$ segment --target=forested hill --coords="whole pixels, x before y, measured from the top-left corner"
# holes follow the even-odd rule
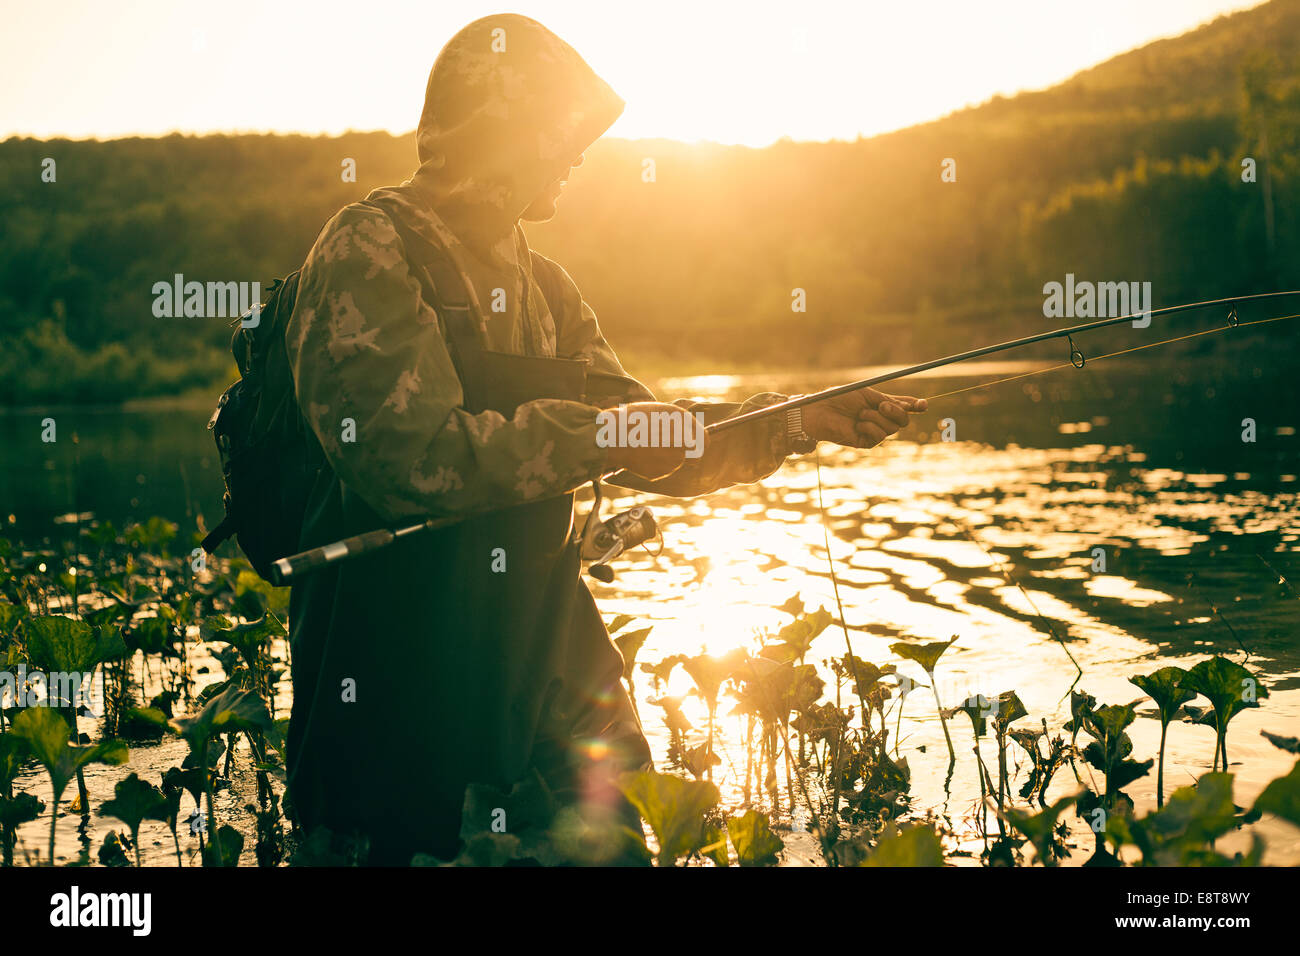
[[[610,339],[636,374],[679,369],[896,362],[1043,327],[1042,285],[1070,274],[1095,281],[1151,281],[1156,304],[1300,286],[1297,184],[1300,180],[1300,0],[1277,0],[1117,57],[1048,90],[993,100],[934,122],[858,142],[780,143],[764,149],[603,139],[570,184],[557,221],[528,229],[534,246],[565,264],[595,308]],[[296,269],[326,217],[374,187],[406,179],[415,160],[413,136],[353,132],[340,137],[219,136],[83,141],[11,139],[0,144],[0,404],[118,399],[180,391],[222,380],[229,374],[228,325],[222,320],[154,317],[152,286],[181,272],[186,280],[263,282]],[[792,289],[806,290],[807,313],[791,312]],[[42,182],[44,159],[55,160],[56,182]],[[1242,182],[1245,157],[1256,162],[1254,182]],[[955,183],[940,177],[947,159],[954,160]],[[356,161],[355,183],[340,175],[348,160]],[[829,90],[851,111],[860,99]]]

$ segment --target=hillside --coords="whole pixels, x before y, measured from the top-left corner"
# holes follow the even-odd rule
[[[608,139],[591,148],[555,222],[529,228],[530,240],[573,274],[633,371],[901,361],[1041,327],[1042,284],[1071,272],[1082,278],[1152,281],[1156,304],[1300,286],[1300,241],[1295,212],[1300,156],[1300,0],[1277,0],[1114,58],[1048,90],[990,101],[934,122],[858,142],[782,143],[763,149]],[[414,137],[352,132],[341,137],[220,136],[82,141],[12,139],[0,144],[0,404],[121,399],[184,390],[228,375],[227,328],[220,320],[157,319],[151,313],[153,283],[181,272],[188,280],[270,280],[297,267],[323,221],[342,205],[411,173]],[[808,314],[791,313],[791,289],[807,290]],[[1241,182],[1242,156],[1259,161],[1257,182]],[[57,183],[40,182],[44,157],[57,159]],[[956,159],[957,182],[940,182],[940,162]],[[355,158],[358,182],[341,182],[340,163]],[[641,181],[645,157],[656,159],[656,182]]]

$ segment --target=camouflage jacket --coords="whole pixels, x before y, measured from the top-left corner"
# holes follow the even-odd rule
[[[515,505],[569,492],[607,470],[608,450],[596,444],[598,407],[578,402],[546,399],[524,403],[509,420],[495,411],[469,414],[437,314],[422,297],[393,224],[382,210],[355,203],[338,212],[320,233],[301,270],[296,304],[286,330],[286,347],[300,407],[336,475],[380,514],[394,521],[418,515],[449,517]],[[614,377],[616,394],[602,402],[607,405],[656,400],[649,389],[626,374],[573,281],[557,264],[529,250],[521,228],[514,229],[513,276],[503,276],[500,266],[480,260],[453,236],[429,205],[417,182],[375,192],[398,204],[408,227],[447,250],[467,281],[484,346],[501,351],[585,360],[593,371]],[[733,483],[756,481],[778,469],[788,452],[783,418],[774,416],[724,434],[669,478],[656,482],[629,480],[628,485],[672,496],[695,496]],[[783,400],[784,396],[765,392],[740,405],[677,403],[713,421]],[[533,272],[547,269],[562,301],[547,303]],[[513,307],[502,314],[487,313],[480,303],[503,289]]]

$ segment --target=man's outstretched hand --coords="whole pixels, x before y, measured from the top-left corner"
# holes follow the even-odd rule
[[[814,440],[832,442],[849,447],[870,448],[880,444],[890,435],[896,433],[909,423],[909,415],[923,413],[928,408],[926,400],[907,396],[887,395],[869,387],[847,393],[805,406],[803,410],[804,431]]]

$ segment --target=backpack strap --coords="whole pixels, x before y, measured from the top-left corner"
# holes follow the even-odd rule
[[[408,262],[428,303],[435,309],[449,343],[454,365],[461,371],[460,356],[483,349],[464,277],[455,265],[448,252],[411,229],[402,219],[381,202],[367,199],[361,203],[382,211],[393,225],[402,242]]]

